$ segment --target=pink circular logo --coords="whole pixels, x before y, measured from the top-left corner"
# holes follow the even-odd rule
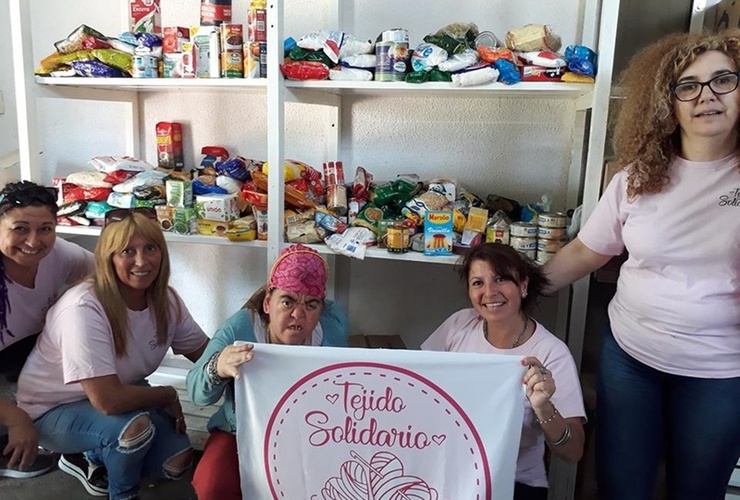
[[[297,382],[283,395],[270,416],[266,430],[264,450],[266,473],[273,499],[348,500],[486,500],[491,498],[491,479],[488,462],[480,437],[462,408],[436,384],[409,370],[379,363],[351,362],[331,365],[310,373]]]

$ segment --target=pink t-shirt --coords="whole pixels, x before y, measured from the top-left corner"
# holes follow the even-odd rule
[[[177,354],[187,354],[195,351],[207,342],[208,338],[191,316],[179,296],[172,289],[170,296],[170,316],[168,340],[164,345],[156,345],[156,321],[153,310],[148,308],[142,311],[128,311],[128,317],[130,334],[127,346],[127,355],[116,357],[110,325],[102,307],[93,292],[91,283],[86,281],[68,290],[49,311],[46,324],[19,377],[17,398],[18,406],[35,419],[56,406],[86,399],[86,395],[79,381],[109,375],[117,375],[122,384],[130,384],[140,382],[158,368],[169,347]],[[180,318],[176,314],[179,306]]]
[[[92,253],[73,243],[57,238],[51,252],[41,261],[36,275],[34,288],[27,288],[8,279],[6,280],[10,305],[10,312],[7,316],[7,323],[8,329],[14,336],[4,335],[4,344],[0,344],[0,350],[26,337],[41,332],[46,314],[49,309],[63,292],[66,287],[73,284],[86,276],[92,270],[94,258]]]
[[[483,328],[483,320],[474,309],[470,308],[457,312],[444,321],[421,346],[422,350],[500,354],[520,356],[535,356],[549,369],[556,384],[556,391],[551,400],[561,415],[565,418],[579,417],[585,418],[585,411],[577,368],[567,346],[537,322],[534,334],[524,344],[512,349],[499,349],[491,345],[485,338]],[[544,461],[545,440],[541,428],[535,421],[534,412],[529,402],[525,401],[524,419],[516,470],[516,481],[530,486],[544,487],[548,485]]]
[[[701,378],[728,378],[740,376],[740,170],[734,156],[711,162],[693,162],[677,158],[669,169],[670,184],[661,193],[641,195],[631,202],[626,197],[627,174],[623,170],[614,177],[578,237],[586,247],[600,254],[619,255],[626,247],[630,257],[621,267],[616,294],[609,306],[609,315],[615,339],[624,350],[640,362],[666,373]]]

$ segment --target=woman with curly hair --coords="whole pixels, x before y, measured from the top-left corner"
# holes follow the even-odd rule
[[[630,255],[621,268],[616,293],[609,306],[609,325],[603,340],[597,395],[597,465],[600,499],[651,499],[661,458],[665,459],[669,499],[723,499],[730,475],[740,453],[740,270],[740,159],[738,155],[740,32],[714,35],[675,34],[662,39],[637,54],[621,77],[627,92],[616,126],[615,141],[617,160],[622,170],[614,177],[579,235],[544,266],[553,291],[589,274],[626,249]]]

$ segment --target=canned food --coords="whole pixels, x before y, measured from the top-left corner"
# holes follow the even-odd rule
[[[563,227],[554,228],[546,227],[538,227],[538,237],[542,239],[557,240],[561,240],[566,238],[567,234],[567,228]]]
[[[508,245],[510,242],[510,236],[509,227],[505,224],[493,224],[487,226],[486,231],[486,242],[493,243],[500,243]]]
[[[518,237],[536,237],[538,228],[537,225],[531,223],[525,222],[513,222],[510,226],[510,235]]]
[[[536,256],[536,250],[518,250],[516,251],[523,255],[532,260],[535,260]]]
[[[537,239],[529,237],[520,237],[510,236],[510,246],[517,250],[522,251],[528,251],[530,250],[535,251],[537,248]]]
[[[538,251],[550,252],[554,253],[561,249],[565,245],[566,241],[562,240],[537,239],[537,247]]]
[[[538,250],[536,256],[535,262],[539,264],[544,264],[547,262],[554,256],[556,252],[550,252],[542,251]]]
[[[410,245],[410,236],[408,228],[400,225],[388,226],[385,239],[386,241],[386,245],[388,252],[397,253],[403,253],[408,252]]]
[[[566,214],[559,212],[555,213],[545,213],[539,214],[538,219],[538,225],[541,227],[556,228],[560,228],[567,227],[568,218]]]

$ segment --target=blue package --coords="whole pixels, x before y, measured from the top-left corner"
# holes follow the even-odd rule
[[[193,195],[218,194],[229,194],[224,188],[216,185],[208,185],[204,183],[197,178],[195,178],[192,183],[192,187]]]
[[[72,61],[70,64],[77,75],[88,77],[126,77],[128,75],[117,69],[95,60],[91,60],[89,61]]]
[[[592,77],[596,74],[597,56],[594,51],[587,47],[579,45],[569,45],[565,51],[565,59],[568,65],[568,69],[574,73]]]
[[[493,64],[495,68],[499,71],[498,81],[502,82],[508,85],[519,83],[521,80],[520,74],[516,67],[511,61],[504,59],[497,59]]]
[[[246,182],[252,178],[246,168],[246,159],[239,157],[235,157],[216,163],[215,167],[217,172],[228,176],[242,182]]]

